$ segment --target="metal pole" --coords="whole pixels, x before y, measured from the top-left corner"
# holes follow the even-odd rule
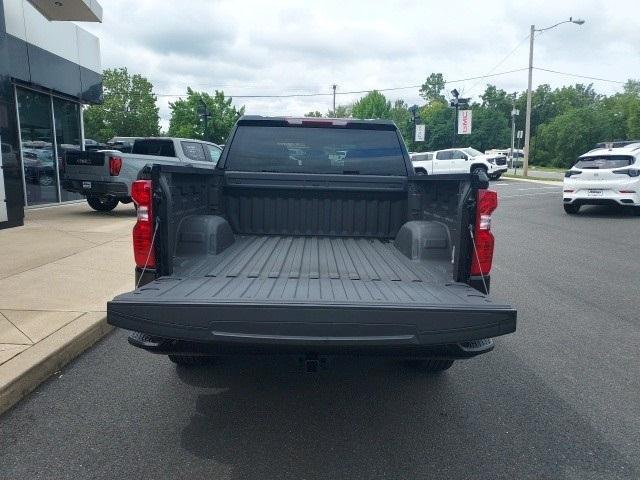
[[[53,98],[54,97],[50,96],[51,120],[52,124],[53,146],[53,153],[55,173],[55,180],[57,184],[57,202],[62,202],[61,195],[60,179],[59,170],[59,155],[58,148],[56,127],[55,122],[55,116],[54,109]]]
[[[453,142],[452,147],[455,147],[457,142],[457,138],[458,118],[458,113],[459,107],[457,102],[456,101],[455,110],[454,127]]]
[[[517,145],[517,149],[520,150],[520,144],[521,140],[522,139],[518,138]],[[517,172],[517,165],[514,161],[514,176]]]
[[[535,31],[535,25],[531,25],[530,32],[530,43],[529,60],[528,79],[527,100],[526,109],[525,132],[524,154],[523,163],[523,176],[528,176],[528,169],[530,142],[531,116],[532,90],[533,55]]]
[[[337,116],[336,111],[336,91],[337,85],[335,84],[332,85],[333,91],[333,116],[335,117]]]
[[[515,136],[515,132],[516,102],[516,95],[518,95],[514,92],[512,96],[512,121],[511,144],[511,155],[512,165],[514,162],[514,152]]]

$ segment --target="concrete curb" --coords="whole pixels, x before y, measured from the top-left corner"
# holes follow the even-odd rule
[[[0,415],[6,411],[31,392],[41,383],[113,329],[106,321],[106,316],[104,312],[90,312],[82,315],[49,336],[0,366]]]
[[[557,186],[562,186],[563,182],[560,180],[545,180],[529,179],[521,178],[510,176],[503,176],[502,179],[509,181],[513,180],[518,181],[541,184]]]

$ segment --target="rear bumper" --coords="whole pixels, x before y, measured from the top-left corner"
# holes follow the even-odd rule
[[[62,183],[62,188],[67,191],[72,192],[79,193],[86,196],[112,196],[118,198],[129,198],[128,186],[126,183],[118,182],[90,181],[92,187],[88,188],[83,187],[83,180],[68,179],[64,179]]]
[[[425,346],[404,347],[346,346],[333,346],[323,345],[319,347],[311,348],[292,345],[252,345],[218,344],[184,341],[152,336],[138,332],[131,332],[128,338],[129,344],[152,353],[160,354],[191,355],[236,355],[240,354],[267,355],[294,355],[298,354],[347,355],[363,355],[396,357],[458,359],[470,358],[493,350],[494,342],[490,338],[452,344]]]
[[[194,345],[215,352],[266,350],[270,352],[293,352],[318,351],[335,353],[364,352],[394,355],[402,354],[417,355],[455,345],[481,340],[515,332],[517,311],[507,306],[484,310],[440,307],[420,310],[401,306],[312,305],[308,304],[288,305],[265,304],[259,305],[219,304],[214,307],[210,305],[183,305],[156,303],[152,304],[120,302],[116,299],[107,304],[107,323],[156,338],[161,346],[154,349],[159,353],[170,353],[187,345]]]
[[[640,179],[637,177],[628,177],[625,175],[616,175],[622,178],[618,180],[587,181],[570,178],[566,178],[563,185],[563,202],[566,204],[583,205],[625,205],[636,206],[640,205]]]
[[[616,205],[625,206],[640,206],[640,195],[636,194],[612,194],[604,195],[601,197],[592,197],[581,195],[572,195],[565,192],[563,198],[563,204],[580,205],[603,205],[618,206]]]

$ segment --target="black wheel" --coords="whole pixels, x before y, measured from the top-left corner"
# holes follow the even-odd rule
[[[107,197],[87,196],[87,202],[94,210],[99,211],[104,211],[104,212],[113,210],[118,204],[118,199],[113,197]]]
[[[502,173],[497,173],[499,174],[496,174],[490,177],[493,180],[497,180],[501,177]]]
[[[410,367],[418,369],[425,373],[432,374],[439,373],[449,369],[454,363],[454,360],[438,359],[428,359],[424,360],[409,360],[408,364]]]
[[[580,209],[580,205],[572,204],[564,204],[563,207],[564,207],[564,211],[568,214],[576,214],[578,213]]]
[[[42,186],[49,186],[54,185],[55,181],[55,180],[51,175],[45,174],[41,174],[38,180],[38,183]]]
[[[207,356],[181,355],[173,355],[168,355],[169,360],[177,365],[184,366],[196,366],[211,365],[213,362],[213,357]]]
[[[421,168],[416,168],[415,171],[416,174],[419,175],[427,175],[427,173],[425,169]]]
[[[472,171],[471,169],[471,174],[476,175],[481,175],[481,173],[487,174],[487,172],[486,168],[479,166],[475,167],[473,167]]]
[[[628,207],[630,213],[634,216],[640,216],[640,206],[632,206]]]

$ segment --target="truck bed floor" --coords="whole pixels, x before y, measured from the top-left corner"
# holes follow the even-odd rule
[[[449,259],[429,260],[410,260],[395,248],[392,241],[364,238],[349,238],[270,236],[238,236],[231,246],[218,255],[204,255],[176,258],[174,262],[174,275],[158,279],[131,293],[120,296],[116,300],[139,302],[182,303],[311,303],[413,305],[444,307],[494,307],[486,297],[468,286],[451,280],[451,267]]]

